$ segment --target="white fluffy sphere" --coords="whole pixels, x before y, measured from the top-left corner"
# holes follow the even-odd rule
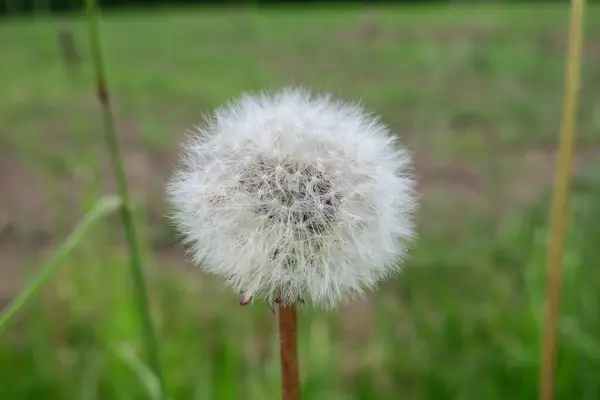
[[[316,303],[329,307],[350,296],[362,294],[365,288],[374,288],[378,281],[397,271],[414,231],[412,216],[416,206],[410,156],[406,149],[399,147],[395,136],[375,117],[366,113],[360,105],[334,101],[328,96],[314,96],[302,89],[286,89],[271,95],[246,95],[217,111],[203,125],[196,128],[185,145],[182,163],[168,184],[167,191],[173,207],[172,217],[195,262],[207,271],[223,278],[231,287],[249,297],[279,296],[284,303],[293,303],[300,297],[308,297]]]

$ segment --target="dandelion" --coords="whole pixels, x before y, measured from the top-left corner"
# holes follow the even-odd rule
[[[352,295],[359,295],[398,269],[414,231],[411,217],[415,209],[414,182],[410,174],[411,161],[408,151],[396,145],[397,139],[375,117],[365,113],[359,105],[341,103],[326,96],[316,97],[300,89],[287,89],[273,95],[244,96],[211,116],[205,126],[197,127],[184,147],[183,164],[168,184],[168,193],[174,208],[173,218],[182,235],[183,241],[190,245],[192,258],[210,273],[223,277],[229,285],[249,298],[277,296],[287,305],[305,297],[317,304],[332,306]]]
[[[182,163],[168,184],[167,191],[174,210],[171,217],[181,233],[182,241],[189,246],[191,258],[208,272],[223,278],[226,283],[243,295],[242,305],[256,298],[276,298],[280,304],[280,322],[290,319],[281,312],[303,298],[328,308],[375,287],[379,281],[399,271],[414,232],[413,217],[416,206],[410,153],[398,143],[398,138],[374,116],[364,111],[362,106],[335,100],[326,95],[314,95],[304,89],[288,88],[273,94],[245,95],[217,111],[192,131],[184,147]]]

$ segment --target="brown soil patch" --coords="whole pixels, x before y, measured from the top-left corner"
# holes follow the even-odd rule
[[[41,182],[25,162],[7,151],[0,156],[0,192],[0,230],[11,229],[18,231],[23,230],[36,230],[46,228],[49,224],[51,215],[48,210],[48,199],[42,188]]]
[[[364,14],[360,21],[355,26],[336,31],[332,34],[342,41],[354,44],[375,42],[380,43],[396,43],[420,41],[434,41],[438,43],[443,43],[459,41],[466,39],[471,40],[485,40],[494,34],[495,27],[491,22],[487,21],[469,22],[469,25],[447,25],[439,24],[435,25],[431,24],[425,25],[412,25],[408,27],[396,26],[382,23],[380,14],[372,12]]]
[[[566,29],[553,29],[542,33],[537,36],[537,45],[543,50],[559,56],[566,56],[567,50],[568,33]],[[583,57],[589,61],[600,61],[600,33],[593,30],[588,30],[585,35],[583,46],[584,44]]]
[[[41,175],[41,170],[33,170],[24,159],[9,151],[10,146],[6,145],[0,154],[0,244],[0,301],[19,288],[24,269],[40,256],[41,252],[62,239],[81,217],[80,200],[82,185],[77,176],[77,172],[68,171],[59,179]],[[119,123],[118,130],[123,148],[126,170],[132,196],[137,204],[143,204],[151,225],[164,223],[164,204],[163,199],[164,185],[176,157],[176,146],[166,151],[154,151],[144,150],[140,144],[137,126],[129,123]],[[61,227],[56,226],[56,200],[46,189],[50,184],[65,202],[61,207],[68,211],[67,220],[61,219]],[[103,171],[99,174],[107,193],[116,193],[108,158],[104,157]],[[77,149],[68,149],[70,143],[62,143],[60,151],[72,151]],[[52,137],[48,146],[54,146],[61,138]],[[166,249],[169,259],[174,259],[173,255]]]
[[[508,157],[507,163],[518,166],[517,172],[508,184],[508,191],[515,202],[520,203],[531,201],[539,194],[540,188],[552,186],[557,159],[557,155],[555,149],[550,148],[542,149],[532,149],[521,152],[516,152]],[[600,148],[595,147],[591,148],[584,148],[577,150],[574,160],[573,167],[574,173],[592,165],[596,165],[600,159]]]

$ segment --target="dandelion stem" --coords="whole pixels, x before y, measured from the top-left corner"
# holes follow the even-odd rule
[[[551,213],[551,242],[548,249],[547,286],[547,306],[544,336],[542,344],[539,394],[541,400],[551,400],[553,396],[553,384],[558,314],[562,275],[562,263],[569,197],[576,119],[580,81],[584,7],[585,0],[571,0],[571,13],[569,30],[568,53],[566,64],[565,82],[558,160],[555,175],[553,202]]]
[[[279,306],[279,326],[281,362],[282,380],[282,400],[301,400],[300,388],[297,342],[297,314],[295,305],[286,305],[282,302]]]
[[[96,94],[102,110],[105,142],[109,153],[114,176],[117,186],[118,194],[122,201],[121,218],[130,254],[132,279],[135,299],[151,368],[159,384],[160,393],[159,398],[164,399],[166,396],[164,376],[159,354],[156,334],[151,320],[149,303],[144,275],[142,266],[141,251],[138,241],[126,176],[117,136],[113,113],[111,108],[97,23],[97,9],[96,0],[86,0],[87,15],[92,59],[96,83]]]

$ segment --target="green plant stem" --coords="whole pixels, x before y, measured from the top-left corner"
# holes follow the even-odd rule
[[[108,89],[107,85],[97,20],[97,6],[95,0],[86,0],[86,4],[90,43],[96,83],[96,94],[102,110],[105,142],[110,156],[111,164],[119,196],[122,200],[121,217],[126,239],[129,249],[131,261],[131,271],[135,296],[149,360],[150,366],[156,376],[160,389],[160,398],[164,399],[166,394],[164,377],[158,347],[158,343],[153,325],[151,320],[149,303],[142,265],[141,252],[138,241],[128,188],[124,165],[118,142],[113,114],[111,109]]]
[[[40,289],[54,274],[65,259],[82,239],[89,229],[120,206],[121,202],[116,197],[101,198],[96,205],[89,211],[65,240],[60,247],[52,259],[45,263],[37,277],[25,287],[13,301],[8,306],[0,317],[0,333],[4,330],[13,319],[37,293]]]

